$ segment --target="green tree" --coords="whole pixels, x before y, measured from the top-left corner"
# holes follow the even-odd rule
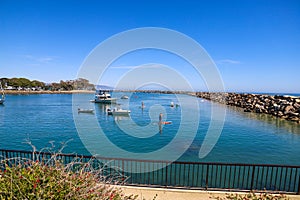
[[[33,80],[32,82],[31,80],[31,86],[34,87],[38,88],[39,87],[43,89],[45,88],[45,83],[41,82],[37,80]]]
[[[74,86],[73,85],[73,81],[66,81],[66,82],[62,80],[60,82],[60,87],[64,90],[68,90],[66,91],[73,90]]]
[[[51,83],[51,87],[50,85],[52,91],[57,91],[61,89],[61,85],[58,83]]]
[[[84,90],[89,89],[94,89],[94,85],[89,83],[89,80],[83,78],[79,78],[75,80],[74,83],[74,89]]]
[[[23,78],[11,78],[10,80],[9,78],[8,85],[15,87],[21,87],[23,88],[27,87],[31,87],[31,81],[29,79]]]
[[[8,84],[9,86],[18,87],[20,86],[19,83],[20,85],[19,80],[18,78],[11,78],[10,80],[9,78]]]
[[[8,86],[9,79],[7,78],[1,78],[0,81],[2,85],[3,89],[7,84]]]

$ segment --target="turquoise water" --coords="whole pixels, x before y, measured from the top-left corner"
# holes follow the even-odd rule
[[[191,161],[234,162],[243,163],[266,163],[300,165],[300,125],[263,114],[245,113],[239,109],[197,99],[200,112],[197,111],[194,97],[184,95],[135,93],[131,95],[129,100],[117,100],[121,107],[131,109],[131,117],[115,117],[106,115],[107,105],[88,103],[93,98],[93,94],[80,94],[76,96],[88,107],[95,109],[95,114],[88,114],[72,112],[72,95],[62,94],[20,95],[7,95],[7,99],[4,105],[0,106],[0,149],[31,150],[30,142],[39,149],[48,148],[54,145],[56,150],[64,146],[63,152],[83,154],[91,154],[85,146],[86,142],[82,142],[85,136],[80,136],[77,132],[74,119],[84,120],[86,138],[90,145],[94,145],[98,149],[96,153],[107,157],[107,151],[113,151],[101,141],[98,131],[89,125],[93,120],[97,120],[97,125],[101,127],[106,137],[113,144],[124,151],[136,154],[140,153],[147,154],[161,149],[172,142],[181,126],[183,120],[185,124],[182,133],[182,137],[173,150],[164,153],[172,155],[183,150],[183,154],[178,160]],[[227,110],[223,129],[218,141],[210,153],[201,160],[198,155],[209,125],[211,121],[211,107],[219,111]],[[179,107],[170,108],[170,102],[179,103],[178,97],[184,101],[184,108],[188,116],[200,114],[200,120],[196,121],[192,116],[182,120],[183,104]],[[173,123],[159,127],[158,123],[158,115],[161,111],[164,115],[164,121],[170,121]],[[199,126],[195,138],[192,132],[195,124]],[[142,100],[145,105],[145,109],[140,108]],[[187,144],[187,140],[192,140],[192,145]],[[124,93],[114,93],[118,97]]]

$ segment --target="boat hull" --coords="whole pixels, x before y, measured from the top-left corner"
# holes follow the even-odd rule
[[[129,99],[129,97],[125,95],[120,98],[122,99]]]
[[[125,115],[129,115],[130,113],[130,111],[114,111],[116,112],[112,111],[112,115],[116,116]]]
[[[110,115],[118,116],[122,115],[125,116],[123,115],[127,116],[126,115],[128,116],[129,115],[131,111],[130,110],[116,109],[116,108],[112,110],[111,109],[107,109],[107,114]]]
[[[118,100],[113,98],[111,99],[96,99],[92,102],[96,103],[100,103],[107,104],[116,103],[116,100]]]
[[[92,109],[78,109],[78,113],[92,113],[95,111]]]

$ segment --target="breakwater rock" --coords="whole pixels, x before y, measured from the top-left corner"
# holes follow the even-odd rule
[[[198,97],[209,100],[232,106],[235,106],[243,108],[245,112],[250,112],[270,114],[271,115],[288,120],[293,121],[300,124],[300,97],[289,96],[285,95],[284,96],[276,95],[275,96],[258,94],[250,94],[228,93],[216,93],[202,92],[198,92],[194,94]]]

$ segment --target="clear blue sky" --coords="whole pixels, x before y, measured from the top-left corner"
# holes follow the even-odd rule
[[[300,93],[300,0],[280,0],[239,0],[176,1],[172,0],[160,1],[110,1],[42,0],[38,1],[8,0],[0,0],[0,77],[22,77],[39,80],[45,82],[56,82],[75,78],[82,62],[92,49],[101,42],[113,35],[126,30],[141,27],[162,27],[172,29],[183,33],[194,39],[204,47],[216,64],[222,76],[226,90],[244,92],[275,92]],[[151,60],[153,53],[145,51],[123,59],[123,64],[127,66],[136,66],[152,62],[159,62],[159,57],[164,58],[169,56],[157,54],[156,59]],[[176,58],[172,60],[169,65],[180,66],[181,62],[176,63]],[[122,59],[114,65],[122,65]],[[108,78],[106,84],[111,84]]]

